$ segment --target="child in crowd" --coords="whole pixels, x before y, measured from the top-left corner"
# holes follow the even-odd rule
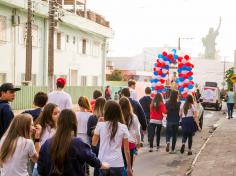
[[[14,117],[8,129],[4,135],[1,139],[0,144],[0,160],[1,172],[2,176],[28,175],[27,166],[28,161],[29,157],[33,162],[36,162],[38,158],[38,153],[40,149],[40,142],[41,126],[39,125],[34,126],[32,116],[28,114],[21,114]],[[31,137],[33,134],[35,139],[35,145]]]
[[[128,176],[132,176],[132,170],[130,158],[129,145],[128,141],[129,133],[127,126],[124,124],[124,120],[121,109],[118,103],[114,101],[110,100],[111,101],[106,102],[104,109],[104,122],[98,122],[98,123],[95,129],[94,134],[92,141],[92,145],[96,147],[100,138],[100,142],[99,153],[98,157],[102,162],[106,162],[110,164],[110,169],[106,171],[102,169],[101,171],[100,169],[100,175],[103,176],[114,175],[121,176],[123,172],[124,168],[124,163],[121,150],[122,142],[124,145],[124,151],[126,159]]]
[[[46,104],[48,100],[48,97],[46,93],[42,92],[39,92],[35,94],[33,103],[35,107],[34,109],[25,111],[22,113],[27,113],[31,115],[32,115],[34,121],[38,118],[43,109],[43,108]]]
[[[157,149],[158,151],[160,144],[160,135],[162,127],[163,114],[166,114],[166,108],[163,102],[163,99],[162,94],[158,93],[157,93],[152,101],[150,108],[150,115],[149,132],[149,136],[150,148],[149,152],[153,152],[153,142],[155,134],[156,132],[156,137]]]

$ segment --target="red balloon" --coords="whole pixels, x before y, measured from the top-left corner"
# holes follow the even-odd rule
[[[184,74],[180,73],[179,76],[180,77],[184,77]]]
[[[156,67],[155,68],[154,66],[153,71],[156,71]]]
[[[195,82],[191,81],[188,83],[194,85],[194,83]]]
[[[161,63],[161,67],[165,67],[165,63],[163,63],[165,62]]]
[[[183,57],[187,60],[191,59],[190,58],[188,55],[186,55]]]
[[[158,72],[158,75],[162,75],[162,71],[160,69]]]
[[[192,64],[189,62],[188,61],[185,65],[189,67],[192,67]]]
[[[152,92],[151,97],[154,98],[155,96],[154,92],[153,94]]]
[[[167,56],[167,53],[165,51],[161,54],[164,56]]]
[[[181,97],[186,98],[188,94],[186,93],[185,93],[181,95],[183,96]]]
[[[192,73],[191,71],[187,73],[188,76],[192,76],[193,75],[193,71]]]
[[[160,86],[155,86],[154,89],[157,90],[158,90],[158,87]]]
[[[160,79],[160,81],[163,85],[165,82],[165,80],[164,79]]]
[[[178,66],[178,68],[181,68],[183,65],[183,63],[179,63]]]
[[[183,57],[179,57],[178,60],[178,62],[182,62]]]
[[[188,83],[184,83],[183,85],[185,88],[188,87]]]
[[[173,58],[173,56],[174,55],[170,54],[168,56],[169,59]]]
[[[161,67],[161,63],[159,61],[157,64],[157,67]]]

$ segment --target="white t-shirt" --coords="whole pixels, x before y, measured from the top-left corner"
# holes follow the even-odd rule
[[[129,139],[128,137],[129,142],[136,144],[140,142],[140,124],[138,119],[136,115],[134,114],[132,123],[129,129],[129,135],[130,133]],[[138,135],[138,139],[137,137]]]
[[[58,90],[51,92],[48,94],[48,103],[53,103],[58,105],[61,110],[66,109],[72,109],[72,101],[71,96],[67,93],[63,91],[56,91]]]
[[[27,176],[29,175],[27,171],[27,164],[29,157],[32,157],[36,152],[34,144],[32,140],[21,137],[19,137],[17,141],[16,149],[11,159],[4,163],[3,164],[1,176]],[[0,149],[5,139],[3,136],[0,142]]]
[[[137,94],[136,90],[135,90],[131,88],[129,88],[130,92],[130,98],[134,100],[137,100]]]
[[[110,126],[110,122],[106,121],[107,122],[98,122],[94,132],[95,134],[100,136],[100,145],[98,158],[99,158],[101,162],[106,162],[110,164],[110,167],[124,167],[124,163],[121,150],[122,142],[125,137],[127,139],[129,136],[129,132],[127,126],[123,124],[119,123],[118,124],[118,128],[115,136],[113,140],[111,142],[110,139],[111,131]]]
[[[41,137],[41,146],[45,143],[47,139],[51,138],[56,132],[56,129],[54,128],[49,127],[51,126],[47,126],[44,130]]]
[[[88,144],[90,143],[89,140],[89,138],[87,134],[87,125],[89,117],[93,114],[89,112],[76,112],[76,116],[78,125],[77,133],[77,137],[80,137],[83,141],[84,142]]]
[[[184,107],[184,103],[181,104],[180,113],[180,117],[184,118],[185,117],[193,117],[194,115],[195,110],[196,112],[194,105],[192,105],[192,106],[188,111],[186,115],[185,115],[183,107]]]

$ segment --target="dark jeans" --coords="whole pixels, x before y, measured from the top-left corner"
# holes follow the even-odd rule
[[[177,136],[178,132],[179,124],[173,123],[169,123],[167,122],[166,137],[166,143],[170,143],[170,139],[172,136],[172,151],[175,150],[176,140],[177,142]]]
[[[228,118],[232,118],[233,113],[234,103],[227,103],[228,114]]]
[[[192,146],[192,142],[193,134],[192,133],[183,133],[182,139],[182,143],[185,144],[188,138],[188,148],[190,151]]]
[[[160,136],[162,125],[163,124],[159,124],[149,123],[149,129],[148,127],[149,131],[149,136],[148,134],[149,138],[150,148],[153,148],[153,142],[155,134],[156,131],[156,139],[157,147],[159,147],[160,143]]]
[[[100,170],[100,176],[122,176],[123,170],[125,168],[121,167],[111,167],[110,169],[106,170]]]

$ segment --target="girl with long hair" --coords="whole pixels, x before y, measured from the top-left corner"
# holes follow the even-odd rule
[[[14,117],[12,122],[8,129],[4,135],[1,139],[0,144],[0,167],[2,168],[2,172],[1,174],[5,176],[11,176],[28,175],[27,166],[28,161],[29,157],[33,162],[36,162],[38,158],[38,153],[40,149],[39,137],[40,137],[41,130],[41,126],[39,125],[34,126],[33,122],[33,118],[31,115],[27,114],[21,114]],[[35,145],[32,139],[31,138],[32,134],[34,134],[35,141]]]
[[[98,122],[99,121],[103,120],[103,116],[104,108],[106,101],[106,99],[102,97],[100,97],[96,99],[94,108],[93,115],[90,116],[88,120],[87,129],[87,134],[89,137],[89,141],[91,145],[92,143],[92,139],[94,132],[95,129]],[[92,148],[93,152],[98,156],[99,147],[99,143],[97,146],[93,147]],[[94,170],[94,176],[99,176],[99,170],[100,169],[96,168]]]
[[[46,141],[42,146],[40,150],[38,162],[38,171],[40,175],[46,176],[55,175],[53,176],[70,175],[74,175],[85,176],[85,162],[89,164],[94,167],[94,166],[99,168],[106,169],[109,167],[107,163],[101,163],[98,158],[96,158],[95,154],[91,152],[90,146],[82,141],[81,139],[76,137],[77,135],[77,121],[75,113],[71,110],[65,109],[61,111],[57,125],[57,130],[54,136]]]
[[[138,119],[136,115],[133,113],[132,106],[128,98],[124,97],[122,97],[119,101],[119,103],[121,107],[122,112],[125,122],[126,126],[128,127],[129,133],[130,134],[128,139],[129,143],[130,154],[131,162],[131,167],[133,166],[133,162],[134,154],[140,147],[141,136],[140,133],[140,124]],[[123,156],[124,158],[124,162],[125,160],[125,156]],[[126,167],[126,163],[125,161],[125,165]]]
[[[56,131],[57,123],[59,116],[60,112],[60,108],[55,104],[51,103],[48,103],[44,108],[42,112],[35,122],[35,124],[39,124],[42,128],[42,131],[40,135],[40,144],[43,145],[46,140],[50,138],[54,135]],[[34,165],[33,173],[32,175],[34,176],[38,176],[37,168],[37,164]]]
[[[100,175],[103,176],[114,175],[121,176],[123,172],[124,167],[124,163],[121,150],[122,142],[124,145],[124,152],[126,157],[128,176],[132,176],[132,169],[131,167],[130,156],[128,138],[129,134],[127,126],[124,123],[124,121],[122,113],[120,106],[117,102],[110,100],[106,102],[104,109],[104,122],[98,122],[98,123],[94,131],[94,135],[92,141],[92,145],[95,146],[97,145],[99,140],[100,140],[100,145],[98,158],[102,161],[104,162],[108,162],[110,164],[110,168],[108,171],[100,170]]]
[[[192,95],[187,95],[185,103],[182,106],[181,104],[180,113],[182,128],[182,146],[180,152],[183,153],[184,153],[185,148],[185,144],[188,139],[188,155],[192,155],[191,146],[192,148],[192,140],[193,136],[197,130],[200,130],[197,114],[196,110],[194,106],[194,100]]]
[[[166,152],[169,152],[170,144],[170,139],[172,136],[172,142],[171,153],[176,153],[175,150],[175,146],[176,144],[178,131],[180,118],[179,114],[181,102],[179,101],[178,100],[178,91],[174,90],[172,90],[170,94],[170,96],[169,101],[166,102],[167,116],[167,121],[166,138]]]
[[[162,94],[158,93],[157,93],[152,101],[151,105],[150,106],[150,115],[149,132],[149,138],[150,148],[149,152],[153,152],[153,142],[155,134],[156,132],[156,137],[157,149],[158,151],[160,144],[160,135],[162,126],[163,114],[166,114],[166,108],[163,102],[163,99]]]
[[[83,141],[84,142],[88,144],[90,143],[89,140],[89,138],[87,134],[87,125],[89,117],[92,115],[91,111],[91,107],[88,98],[84,96],[80,96],[78,102],[79,108],[79,112],[76,112],[77,124],[78,122],[77,136],[81,138]]]

